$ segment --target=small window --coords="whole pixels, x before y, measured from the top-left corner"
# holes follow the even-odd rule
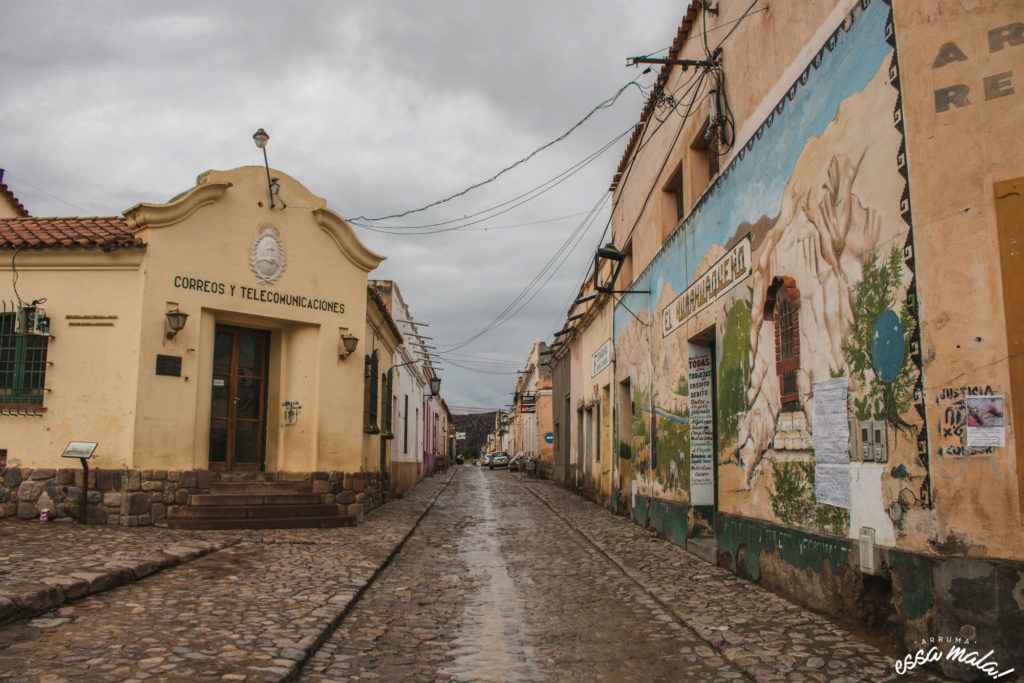
[[[40,334],[17,334],[17,313],[0,314],[0,405],[14,406],[25,405],[41,407],[43,401],[48,345],[48,337]]]
[[[690,164],[691,174],[691,196],[695,199],[701,195],[719,171],[719,157],[717,136],[713,134],[709,137],[708,132],[710,121],[706,119],[691,144]]]
[[[675,229],[686,215],[686,202],[687,194],[685,190],[685,178],[683,164],[679,164],[663,187],[664,205],[663,213],[664,217],[662,235],[663,239],[667,238]]]

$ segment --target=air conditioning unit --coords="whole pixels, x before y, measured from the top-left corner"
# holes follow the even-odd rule
[[[33,305],[20,307],[18,314],[17,321],[17,333],[21,334],[38,335],[49,335],[50,321],[43,308]]]

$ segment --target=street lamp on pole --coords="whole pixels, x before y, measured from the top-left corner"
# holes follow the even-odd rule
[[[253,136],[253,139],[257,147],[262,150],[264,158],[268,184],[268,190],[270,198],[270,207],[274,209],[274,193],[273,184],[270,177],[266,150],[266,146],[270,138],[263,128],[259,128]]]

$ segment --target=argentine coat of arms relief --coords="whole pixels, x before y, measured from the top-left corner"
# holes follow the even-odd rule
[[[286,262],[284,247],[278,232],[274,226],[268,224],[262,226],[258,235],[252,245],[250,252],[250,265],[260,284],[270,284],[280,277],[285,268]]]

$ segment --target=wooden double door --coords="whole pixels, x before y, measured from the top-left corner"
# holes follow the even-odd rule
[[[267,368],[269,333],[265,331],[221,325],[217,325],[215,330],[209,451],[209,469],[245,471],[261,470],[264,465]]]

